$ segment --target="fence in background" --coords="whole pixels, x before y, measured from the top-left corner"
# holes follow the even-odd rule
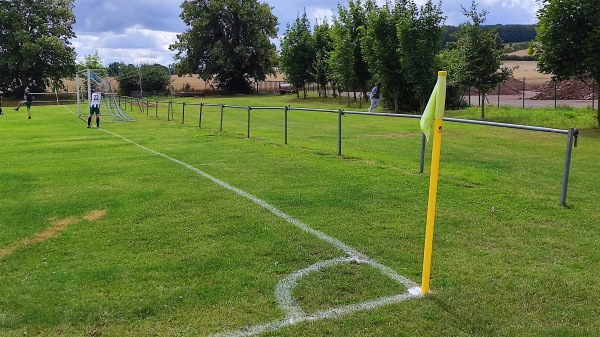
[[[596,110],[598,95],[595,81],[593,79],[589,85],[582,82],[573,82],[572,87],[568,85],[564,85],[562,91],[570,91],[568,95],[561,92],[557,82],[547,81],[542,84],[537,80],[532,80],[530,84],[525,77],[521,80],[511,79],[508,83],[504,83],[489,91],[483,96],[479,95],[473,88],[469,88],[463,95],[464,101],[470,106],[481,106],[482,102],[487,106],[506,106],[526,108],[543,107],[552,107],[556,108],[564,106],[575,107],[590,107]],[[572,97],[573,95],[580,96],[580,99],[561,99],[566,96]],[[581,98],[581,92],[585,93]]]

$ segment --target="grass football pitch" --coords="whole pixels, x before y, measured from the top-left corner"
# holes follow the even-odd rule
[[[128,112],[137,122],[105,122],[100,129],[85,127],[85,122],[76,116],[76,106],[32,106],[32,119],[5,106],[0,128],[0,336],[567,336],[592,336],[600,332],[600,211],[600,134],[590,109],[519,110],[487,108],[486,117],[491,121],[580,130],[577,147],[573,150],[566,208],[559,205],[566,148],[565,135],[452,123],[444,124],[433,251],[431,293],[423,298],[413,291],[421,282],[431,146],[427,143],[425,173],[419,173],[421,135],[417,119],[350,115],[343,116],[342,156],[338,155],[338,114],[290,110],[288,124],[288,144],[284,143],[283,110],[253,110],[248,138],[247,109],[226,108],[222,122],[219,107],[203,106],[201,128],[198,102],[244,106],[285,106],[340,109],[346,101],[311,99],[267,95],[192,99],[173,106],[173,116],[167,120],[167,104]],[[478,109],[446,112],[448,117],[477,118]],[[349,110],[367,110],[364,103]]]

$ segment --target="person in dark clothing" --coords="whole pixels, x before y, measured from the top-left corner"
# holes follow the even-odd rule
[[[31,114],[30,110],[32,103],[33,99],[33,95],[30,93],[30,89],[27,87],[26,89],[25,87],[24,100],[19,102],[17,106],[14,110],[18,111],[21,105],[25,105],[27,107],[28,115],[28,119],[31,119]]]
[[[380,85],[378,82],[372,89],[370,95],[371,105],[368,110],[370,112],[379,105],[380,95]]]

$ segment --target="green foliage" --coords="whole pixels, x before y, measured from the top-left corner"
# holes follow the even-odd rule
[[[401,58],[397,27],[405,7],[386,5],[370,12],[367,18],[368,24],[363,30],[361,42],[363,47],[365,60],[373,77],[382,84],[381,92],[383,101],[386,106],[390,105],[394,107],[394,111],[399,111],[401,102],[398,99],[409,97],[407,82],[400,62]]]
[[[532,41],[527,41],[529,42],[513,43],[509,43],[506,45],[505,46],[505,50],[508,54],[509,53],[522,50],[527,50],[531,42]]]
[[[429,97],[437,79],[437,70],[440,70],[437,56],[441,49],[442,30],[441,25],[444,19],[440,6],[433,5],[432,1],[427,1],[419,10],[414,3],[407,5],[406,10],[401,16],[397,26],[400,56],[400,62],[408,85],[412,93],[411,97],[415,100],[420,103],[420,111],[424,110],[426,101]]]
[[[499,24],[495,25],[481,25],[481,28],[485,31],[489,31],[496,32],[502,41],[506,43],[513,43],[526,42],[534,40],[536,36],[536,25],[530,25],[514,24],[504,25]],[[449,42],[456,42],[456,37],[453,36],[459,28],[455,26],[444,26],[443,46],[444,46]]]
[[[331,29],[329,25],[325,20],[321,23],[315,25],[313,32],[313,37],[315,52],[315,57],[313,70],[314,70],[313,75],[317,84],[322,88],[323,97],[327,96],[326,86],[332,81],[330,77],[330,67],[328,62],[329,56],[333,49],[333,40],[331,36]]]
[[[342,90],[347,91],[351,89],[353,84],[357,82],[357,77],[354,71],[355,58],[354,51],[354,43],[350,38],[350,28],[340,20],[334,18],[331,34],[333,45],[333,49],[329,54],[329,68],[331,72],[330,78],[331,77],[335,85],[339,86]],[[340,6],[338,6],[340,13],[346,11]]]
[[[121,66],[121,69],[117,79],[121,93],[129,96],[131,91],[136,91],[153,92],[151,91],[165,92],[170,82],[170,77],[168,68],[159,64],[143,64],[139,66],[131,65]]]
[[[77,64],[77,70],[79,71],[87,69],[100,70],[104,70],[105,68],[103,64],[103,62],[100,56],[98,51],[96,49],[96,52],[92,55],[86,55],[85,57],[85,61]]]
[[[542,72],[552,74],[558,80],[563,80],[575,77],[580,78],[594,78],[596,83],[600,83],[600,2],[596,0],[548,0],[543,2],[543,6],[538,13],[539,20],[538,33],[533,49],[534,54],[539,57],[538,67]],[[598,111],[598,126],[600,129],[600,105]]]
[[[370,90],[369,81],[371,80],[372,76],[368,69],[364,56],[364,51],[361,46],[360,41],[365,26],[367,26],[367,15],[376,8],[375,3],[371,1],[367,1],[363,7],[361,0],[348,0],[348,5],[349,7],[347,12],[341,11],[339,12],[340,18],[349,29],[349,34],[348,38],[352,39],[353,43],[354,63],[354,71],[356,75],[356,83],[353,84],[353,91],[362,91],[364,95]]]
[[[330,56],[330,69],[332,73],[332,77],[344,90],[353,92],[360,91],[366,94],[371,76],[366,63],[364,53],[360,41],[362,37],[362,33],[366,27],[368,14],[376,8],[374,1],[367,1],[364,7],[360,0],[348,0],[349,9],[338,4],[338,17],[334,19],[334,23],[332,31],[333,41],[333,50]]]
[[[418,110],[429,96],[436,80],[438,67],[437,55],[441,49],[441,23],[443,19],[439,7],[435,6],[429,1],[419,9],[413,1],[407,1],[393,5],[388,3],[381,8],[370,10],[366,27],[362,31],[362,45],[364,57],[373,76],[382,83],[382,97],[386,107],[393,106],[394,111],[404,110],[409,111]]]
[[[44,91],[51,83],[60,83],[61,79],[72,77],[75,72],[75,52],[70,42],[75,36],[72,27],[76,21],[73,12],[74,0],[33,0],[29,1],[0,1],[0,91],[22,93],[22,89],[27,86],[34,90]]]
[[[301,17],[297,17],[292,26],[287,25],[286,30],[281,45],[280,68],[286,75],[286,81],[292,84],[299,89],[303,89],[305,99],[306,97],[306,84],[315,82],[314,69],[316,51],[310,29],[310,24],[307,18],[306,11]]]
[[[107,70],[108,75],[111,76],[115,77],[119,75],[123,67],[125,67],[125,64],[122,62],[113,62],[108,65]]]
[[[457,42],[449,46],[450,59],[455,62],[447,64],[451,66],[449,82],[452,85],[467,87],[471,86],[476,88],[482,93],[486,92],[498,84],[506,81],[512,74],[512,70],[501,66],[502,60],[506,54],[502,42],[495,33],[482,30],[480,26],[485,20],[487,13],[485,10],[478,12],[476,2],[473,0],[470,10],[463,9],[463,14],[468,17],[472,21],[461,25],[456,33]],[[484,118],[485,105],[481,104],[481,116]]]
[[[189,29],[178,35],[178,41],[170,46],[171,50],[177,51],[175,58],[177,62],[176,69],[178,74],[199,74],[204,81],[214,81],[217,87],[229,93],[239,93],[251,91],[251,81],[264,80],[268,74],[273,74],[277,48],[268,39],[277,37],[277,19],[271,12],[271,7],[266,3],[260,3],[256,0],[244,1],[233,0],[211,1],[186,0],[181,4],[182,12],[180,16]]]
[[[527,55],[505,55],[503,58],[503,60],[526,61],[537,61],[537,59],[535,56]]]

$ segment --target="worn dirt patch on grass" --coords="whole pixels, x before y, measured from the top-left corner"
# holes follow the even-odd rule
[[[31,239],[25,239],[21,241],[24,245],[41,242],[56,236],[70,225],[74,223],[79,220],[77,217],[69,217],[64,219],[57,219],[51,220],[52,225],[48,228],[41,232],[37,234]]]
[[[94,210],[82,217],[73,216],[61,219],[50,219],[51,226],[41,232],[30,238],[25,238],[20,241],[3,248],[0,248],[0,261],[4,260],[4,259],[15,252],[18,249],[31,244],[42,242],[59,234],[69,226],[81,220],[94,221],[103,217],[108,212],[105,210]]]
[[[107,212],[106,210],[94,210],[92,211],[83,217],[83,219],[90,221],[94,221],[99,219],[103,217]]]

